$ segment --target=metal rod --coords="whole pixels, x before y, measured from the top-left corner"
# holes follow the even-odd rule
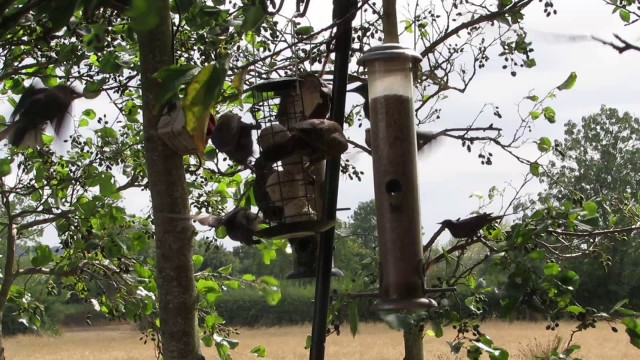
[[[319,256],[317,269],[311,346],[309,360],[324,360],[327,320],[329,302],[331,274],[335,228],[333,227],[320,234]],[[338,23],[336,35],[335,71],[333,85],[331,119],[342,126],[344,125],[345,102],[352,31],[352,18],[344,18],[357,8],[357,0],[333,0],[333,21],[344,20]],[[336,220],[336,214],[340,173],[340,158],[335,158],[327,161],[325,177],[325,193],[324,220]]]

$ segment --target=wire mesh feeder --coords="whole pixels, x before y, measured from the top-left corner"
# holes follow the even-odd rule
[[[319,100],[314,91],[309,90],[310,83],[305,79],[314,79],[308,76],[304,78],[284,78],[263,82],[251,88],[254,102],[250,109],[254,119],[262,124],[258,137],[260,155],[254,164],[256,176],[253,186],[254,196],[263,218],[269,222],[270,226],[257,232],[256,236],[266,238],[298,238],[312,235],[330,228],[335,222],[321,219],[323,203],[320,193],[324,179],[324,160],[310,166],[303,155],[294,154],[295,143],[291,142],[291,132],[294,125],[302,121],[320,116],[313,111]],[[273,152],[275,148],[280,149],[282,153],[274,163],[263,160],[263,152],[268,149]],[[301,94],[306,88],[305,97]],[[319,84],[320,80],[315,77]]]

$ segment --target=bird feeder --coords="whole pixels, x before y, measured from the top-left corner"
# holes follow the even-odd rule
[[[293,238],[289,239],[290,244],[293,251],[293,271],[286,276],[286,279],[290,279],[315,278],[316,276],[318,253],[318,245],[319,243],[317,235],[300,238]],[[331,272],[331,276],[344,276],[343,272],[336,267],[332,267]]]
[[[256,178],[261,177],[260,189],[254,188],[254,195],[261,192],[261,199],[255,198],[263,217],[269,222],[270,226],[257,232],[256,236],[264,238],[303,238],[332,227],[334,222],[321,220],[322,210],[321,197],[320,193],[324,179],[325,161],[309,165],[301,155],[291,155],[275,163],[263,164],[263,168],[256,168],[261,174],[256,174]],[[312,118],[311,109],[305,109],[305,105],[310,106],[300,91],[304,80],[296,78],[282,78],[261,83],[251,88],[254,102],[250,109],[252,115],[262,126],[257,137],[260,153],[271,146],[279,144],[289,139],[291,127],[299,122]]]
[[[416,159],[417,155],[416,130],[414,120],[413,93],[413,72],[421,58],[417,52],[397,44],[384,44],[370,49],[357,61],[359,65],[366,67],[368,78],[368,92],[370,108],[371,136],[380,264],[380,299],[373,306],[373,311],[388,312],[419,311],[436,305],[435,301],[425,298],[424,262],[421,247],[421,231]]]
[[[184,110],[179,102],[175,102],[168,105],[165,110],[159,121],[158,128],[158,136],[163,139],[163,141],[175,151],[182,155],[190,155],[198,153],[198,148],[195,143],[191,134],[186,127],[186,124]]]

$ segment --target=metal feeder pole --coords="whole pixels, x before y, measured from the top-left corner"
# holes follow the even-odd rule
[[[352,32],[352,18],[347,16],[357,8],[357,0],[333,0],[333,21],[340,21],[337,26],[335,46],[335,69],[333,87],[331,113],[331,119],[342,126],[344,125],[345,101]],[[320,237],[318,265],[317,269],[311,346],[309,360],[324,360],[328,309],[329,305],[330,287],[335,229],[333,226],[332,228],[321,233]],[[336,214],[340,173],[340,158],[335,158],[327,161],[325,183],[325,189],[324,220],[336,220]]]
[[[417,174],[417,152],[415,120],[413,101],[413,72],[421,58],[418,53],[399,44],[388,43],[371,48],[358,60],[358,64],[367,67],[374,183],[380,263],[380,299],[372,306],[374,311],[397,313],[420,311],[437,305],[433,300],[425,298],[424,264],[421,241],[420,213]]]

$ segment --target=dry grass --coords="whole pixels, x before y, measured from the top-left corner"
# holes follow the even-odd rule
[[[151,344],[144,345],[139,339],[140,335],[126,326],[111,326],[85,331],[66,331],[63,335],[56,337],[48,337],[22,336],[5,339],[7,358],[15,360],[37,359],[44,360],[154,360],[154,352]],[[350,360],[403,359],[402,333],[391,330],[382,324],[361,325],[361,331],[355,339],[349,336],[347,328],[342,336],[332,336],[327,339],[326,359],[333,360],[346,359]],[[305,339],[310,330],[309,326],[243,329],[238,337],[242,344],[233,353],[234,359],[256,359],[248,351],[258,343],[266,346],[268,359],[289,360],[308,359],[308,352],[304,348]],[[492,337],[497,345],[509,349],[513,359],[523,359],[528,350],[551,342],[556,334],[567,340],[570,333],[570,323],[563,323],[555,332],[545,331],[545,323],[516,323],[492,322],[484,325],[484,331]],[[614,333],[603,323],[597,328],[575,336],[575,341],[582,345],[582,349],[576,354],[584,359],[640,359],[640,352],[628,343],[627,336],[622,332]],[[441,340],[425,336],[425,359],[455,359],[450,353],[445,340],[452,338],[453,334],[450,329]],[[208,359],[218,359],[213,349],[204,349]]]

